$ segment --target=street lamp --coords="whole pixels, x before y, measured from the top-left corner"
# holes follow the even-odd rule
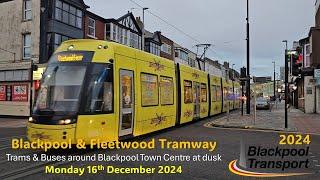
[[[145,20],[144,16],[145,12],[144,14],[145,10],[148,10],[150,8],[144,7],[143,10],[143,24],[145,23],[144,19]]]
[[[288,85],[288,45],[287,47],[288,41],[286,40],[281,41],[284,42],[286,46],[285,53],[285,127],[287,130],[288,126],[288,103],[289,105],[288,98],[288,90],[289,92]]]
[[[234,80],[234,65],[236,64],[232,64],[232,80]]]
[[[143,13],[142,17],[143,15],[142,19],[143,23],[142,32],[141,47],[142,52],[144,49],[143,45],[144,47],[144,42],[143,44],[144,40],[145,26],[145,10],[148,10],[150,8],[145,7],[143,9],[142,7]]]
[[[246,37],[247,43],[247,86],[246,90],[247,102],[247,114],[250,114],[250,104],[251,98],[250,89],[250,33],[249,16],[249,0],[247,0],[247,14],[246,21],[247,21],[246,25],[247,33],[247,39]]]
[[[271,62],[274,64],[274,102],[276,99],[276,78],[275,65],[275,61]]]

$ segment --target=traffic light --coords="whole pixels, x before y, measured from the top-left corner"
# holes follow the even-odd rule
[[[244,67],[242,67],[240,71],[241,71],[240,76],[240,78],[246,78],[246,68]]]
[[[245,85],[246,79],[246,69],[247,68],[243,67],[240,69],[240,73],[241,83],[240,83],[243,87]]]
[[[302,55],[300,54],[293,54],[292,57],[292,74],[295,76],[299,76],[301,74],[301,70],[303,59]]]

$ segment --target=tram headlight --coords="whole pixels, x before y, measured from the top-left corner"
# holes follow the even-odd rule
[[[28,122],[33,122],[35,120],[31,117],[29,117]]]
[[[59,120],[59,124],[62,125],[66,125],[71,123],[74,121],[71,119],[67,119],[63,120]]]

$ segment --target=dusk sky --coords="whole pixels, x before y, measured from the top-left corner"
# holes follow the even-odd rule
[[[238,71],[240,67],[246,65],[246,20],[246,0],[140,0],[133,0],[137,3],[144,7],[150,8],[145,14],[146,29],[150,31],[155,31],[160,30],[162,34],[168,37],[177,43],[195,52],[197,48],[193,47],[200,42],[213,44],[213,47],[207,52],[207,57],[221,62],[228,61],[235,66]],[[289,43],[289,47],[293,47],[291,42],[307,37],[310,27],[314,26],[315,12],[315,0],[250,0],[251,50],[251,74],[255,76],[269,76],[273,75],[273,66],[272,61],[276,61],[277,67],[277,72],[279,72],[279,67],[283,65],[284,57],[284,50],[285,46],[282,40],[286,39]],[[90,6],[91,11],[105,18],[118,18],[131,10],[135,16],[142,16],[142,9],[130,0],[85,0],[85,3]],[[151,14],[157,15],[187,34],[188,36],[175,29]]]

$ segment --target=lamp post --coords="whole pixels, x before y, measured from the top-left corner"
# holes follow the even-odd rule
[[[142,32],[141,47],[142,52],[144,49],[143,45],[144,47],[144,42],[143,44],[144,40],[145,26],[145,10],[148,10],[150,8],[145,7],[141,9],[143,10],[142,13],[143,11],[142,17],[143,15],[142,19],[143,25]]]
[[[231,68],[232,72],[232,80],[234,80],[234,68],[235,64],[232,64],[232,70]]]
[[[288,85],[288,45],[287,47],[288,41],[286,40],[281,41],[284,42],[286,46],[285,53],[285,127],[287,130],[288,126],[288,90],[289,92]]]
[[[250,86],[250,34],[249,15],[249,0],[247,0],[247,15],[246,19],[247,23],[246,25],[247,33],[247,64],[247,86],[246,90],[247,102],[247,114],[250,114],[250,103],[251,99]]]
[[[274,102],[276,99],[276,78],[275,65],[275,61],[272,62],[274,66],[274,90],[273,88],[274,92]]]
[[[148,10],[150,8],[144,7],[143,10],[143,25],[145,22],[145,17],[144,19],[145,15],[144,17],[145,12],[144,14],[145,10]]]

